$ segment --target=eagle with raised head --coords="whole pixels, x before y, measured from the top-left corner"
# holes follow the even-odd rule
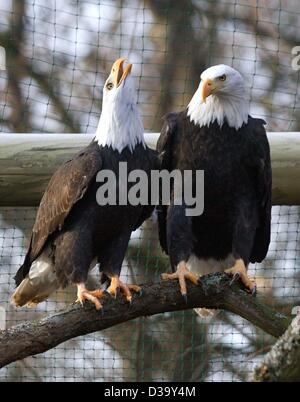
[[[103,90],[103,107],[95,138],[90,145],[60,167],[52,177],[40,203],[33,228],[30,244],[23,264],[18,271],[15,278],[17,287],[11,299],[15,306],[34,305],[46,299],[54,291],[69,284],[77,285],[78,301],[82,303],[86,300],[90,300],[98,310],[102,307],[100,300],[103,294],[102,290],[89,291],[86,286],[89,269],[98,261],[104,280],[109,279],[108,292],[114,296],[119,288],[129,302],[132,297],[131,290],[139,292],[139,286],[123,284],[119,278],[122,265],[132,231],[136,230],[151,214],[153,209],[152,205],[122,205],[117,201],[115,205],[99,205],[96,195],[100,185],[96,179],[98,172],[106,170],[114,173],[116,181],[115,195],[123,184],[119,179],[119,164],[126,161],[128,175],[137,169],[146,173],[149,178],[152,170],[157,168],[157,154],[146,146],[144,139],[144,130],[136,101],[136,92],[131,74],[132,64],[125,65],[125,59],[119,59],[114,64]],[[134,183],[128,183],[128,192]]]
[[[218,65],[209,68],[202,73],[199,87],[185,111],[167,115],[157,146],[162,162],[161,168],[171,172],[175,169],[197,171],[204,170],[204,212],[199,216],[187,216],[185,205],[175,205],[173,197],[169,206],[159,206],[158,211],[160,242],[165,252],[169,254],[173,274],[163,274],[163,280],[178,279],[182,295],[186,297],[186,278],[197,285],[200,276],[211,272],[224,271],[240,278],[250,292],[256,291],[255,283],[247,276],[247,268],[249,263],[261,262],[267,255],[270,240],[271,206],[271,187],[272,179],[269,146],[263,120],[254,118],[249,115],[249,107],[245,92],[244,80],[238,71],[226,65]],[[197,184],[193,175],[193,191]]]

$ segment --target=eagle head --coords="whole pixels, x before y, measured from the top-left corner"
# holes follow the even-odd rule
[[[120,153],[127,147],[133,152],[135,146],[141,143],[145,146],[144,139],[144,130],[137,103],[137,95],[134,80],[131,74],[133,65],[127,62],[123,57],[114,62],[110,74],[105,83],[103,89],[102,111],[95,139],[99,145],[110,147]]]
[[[242,125],[248,121],[249,109],[249,104],[246,95],[244,80],[241,74],[236,70],[229,66],[221,64],[206,69],[201,75],[201,79],[199,87],[192,99],[188,107],[188,114],[193,122],[201,126],[208,126],[215,121],[221,126],[226,122],[232,127],[238,130]]]
[[[123,102],[127,102],[131,100],[133,103],[135,100],[135,91],[133,79],[131,73],[133,65],[129,62],[124,69],[126,61],[123,57],[114,62],[110,74],[105,83],[103,90],[103,108],[113,103],[116,108],[118,104],[121,106]]]
[[[201,102],[206,103],[207,98],[212,95],[218,96],[239,97],[245,95],[245,90],[244,81],[240,73],[236,70],[229,66],[225,65],[216,65],[218,66],[213,66],[204,71],[201,75],[200,91],[201,93]]]

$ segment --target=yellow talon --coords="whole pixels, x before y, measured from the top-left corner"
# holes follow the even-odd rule
[[[175,280],[175,279],[179,280],[181,294],[185,297],[186,297],[187,293],[186,280],[187,279],[196,285],[198,284],[199,278],[198,276],[189,271],[187,267],[186,262],[182,261],[177,266],[176,272],[171,274],[167,273],[163,273],[162,276],[162,280]]]
[[[101,290],[90,291],[86,289],[85,284],[78,284],[77,287],[77,298],[76,303],[80,303],[83,307],[84,302],[87,300],[91,301],[95,306],[96,310],[101,310],[103,306],[102,305],[99,300],[103,295],[105,293]]]
[[[247,288],[251,291],[250,292],[254,293],[256,289],[256,285],[253,279],[249,278],[247,273],[247,269],[242,259],[237,259],[233,267],[225,270],[226,273],[234,276],[237,275],[239,276],[242,282],[245,286]]]
[[[123,294],[128,302],[131,302],[132,298],[132,294],[131,291],[133,291],[137,293],[141,292],[141,288],[139,286],[135,285],[127,285],[122,282],[119,278],[120,277],[116,276],[111,278],[111,283],[107,291],[112,296],[116,298],[117,292],[119,288]]]

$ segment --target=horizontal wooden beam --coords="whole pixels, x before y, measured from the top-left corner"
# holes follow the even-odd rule
[[[273,205],[300,205],[300,132],[275,132],[268,134],[271,149],[271,153],[273,176],[273,193],[272,195]]]
[[[60,164],[69,159],[92,140],[93,135],[85,134],[0,134],[0,206],[33,206],[38,205],[42,194],[51,176]],[[292,132],[277,132],[268,134],[271,147],[273,174],[273,205],[300,205],[300,133]],[[148,145],[155,148],[159,134],[144,134]]]

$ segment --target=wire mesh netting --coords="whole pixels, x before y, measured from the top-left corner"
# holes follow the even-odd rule
[[[0,370],[0,381],[17,380],[30,381],[34,380],[65,381],[83,380],[102,381],[210,381],[246,380],[256,365],[274,342],[274,339],[239,317],[225,312],[218,312],[214,318],[208,321],[201,319],[192,311],[163,314],[153,317],[141,318],[101,332],[71,340],[42,355],[25,359]],[[300,207],[273,207],[272,240],[268,257],[263,264],[251,265],[249,272],[254,276],[258,286],[258,297],[279,311],[290,313],[292,307],[300,304]],[[0,226],[0,306],[6,310],[8,327],[26,320],[30,320],[61,309],[76,298],[76,289],[71,287],[64,291],[59,291],[36,309],[15,310],[8,302],[14,288],[13,277],[24,257],[36,210],[32,208],[2,208]],[[122,272],[125,281],[141,283],[159,280],[159,274],[166,269],[166,260],[161,254],[158,246],[156,224],[150,221],[140,230],[133,234]],[[90,281],[97,281],[97,268],[91,275]]]
[[[269,131],[300,131],[299,72],[291,68],[293,47],[299,44],[300,9],[298,0],[258,0],[249,2],[244,0],[86,0],[2,0],[0,4],[0,45],[6,49],[6,71],[0,71],[0,132],[71,132],[94,133],[101,110],[102,87],[114,59],[127,56],[134,65],[139,102],[146,131],[159,131],[163,114],[184,108],[197,88],[201,71],[211,64],[224,63],[237,68],[245,77],[251,104],[251,114],[266,119]],[[240,318],[221,311],[209,322],[200,320],[192,310],[139,319],[102,332],[71,340],[42,355],[11,364],[0,371],[0,380],[56,380],[143,381],[150,380],[207,381],[245,380],[256,363],[274,342],[272,338]],[[250,273],[256,277],[259,297],[279,311],[291,312],[292,306],[300,305],[300,216],[299,207],[273,207],[272,241],[267,259],[261,265],[251,266]],[[13,276],[22,262],[36,210],[32,208],[0,208],[0,313],[6,311],[7,327],[61,309],[75,299],[75,290],[61,291],[34,310],[14,310],[8,302],[13,289]],[[142,283],[159,279],[159,274],[168,268],[168,262],[159,249],[155,223],[149,222],[133,235],[122,272],[127,281]],[[97,281],[96,269],[90,280]]]
[[[139,91],[139,103],[142,109],[144,124],[147,130],[160,131],[162,115],[172,110],[179,110],[186,106],[198,84],[200,73],[209,65],[220,63],[232,65],[244,74],[250,94],[252,113],[266,118],[271,131],[299,130],[299,73],[291,68],[292,48],[300,43],[299,33],[300,13],[298,0],[260,0],[253,1],[235,0],[112,0],[92,0],[88,1],[62,0],[2,0],[0,6],[0,44],[7,49],[7,72],[1,72],[0,89],[1,110],[0,115],[2,131],[41,132],[95,132],[101,108],[102,86],[113,61],[120,56],[128,57],[133,63]]]

